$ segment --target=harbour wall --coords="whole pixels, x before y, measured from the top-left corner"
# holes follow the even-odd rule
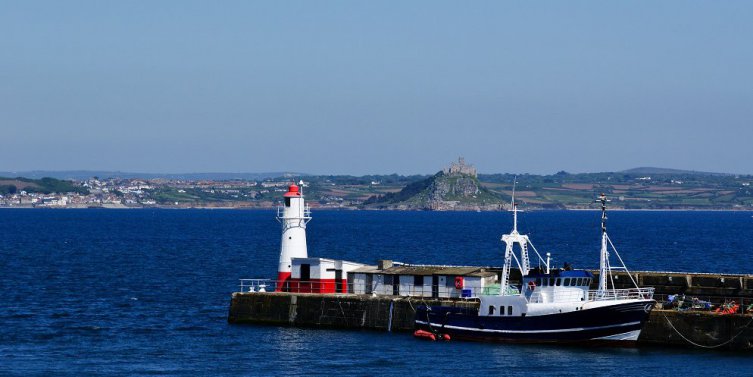
[[[679,294],[709,298],[716,300],[728,298],[735,298],[750,299],[753,303],[753,275],[697,273],[669,272],[646,272],[641,271],[632,273],[639,287],[655,287],[655,293],[661,296]],[[630,278],[626,272],[613,272],[615,288],[633,288],[634,286]],[[596,283],[599,279],[595,277],[592,289],[597,288]],[[598,270],[591,272],[598,278]]]
[[[392,331],[410,331],[414,329],[415,310],[418,305],[437,305],[473,308],[478,308],[478,303],[474,301],[448,300],[345,294],[308,294],[273,292],[233,293],[228,319],[229,323],[248,323],[310,327],[365,329]]]
[[[412,297],[357,295],[353,294],[315,294],[268,292],[233,293],[228,316],[229,323],[246,323],[304,327],[363,329],[401,332],[414,330],[415,308],[420,305],[478,308],[478,300],[467,300]],[[638,341],[639,345],[678,346],[753,352],[753,316],[749,313],[730,315],[722,315],[711,312],[664,310],[659,307],[651,312]],[[667,295],[684,294],[688,297],[696,297],[718,304],[734,298],[741,305],[741,311],[753,301],[753,276],[686,273],[640,272],[632,274],[637,278],[639,286],[652,286],[656,288],[656,299],[661,303]],[[615,274],[614,286],[627,288],[633,286],[627,274]]]
[[[709,312],[662,310],[655,310],[651,312],[648,320],[644,325],[638,340],[638,344],[663,346],[668,345],[686,347],[753,352],[753,318],[750,314],[744,315],[721,315]]]
[[[236,324],[245,323],[303,327],[361,329],[402,332],[414,330],[415,308],[420,305],[441,305],[477,309],[479,303],[474,300],[442,300],[402,297],[343,294],[309,294],[266,292],[236,293],[232,296],[228,322]],[[656,309],[651,312],[638,341],[639,345],[677,346],[707,348],[753,352],[753,317],[749,315],[722,315],[706,312],[683,312]]]

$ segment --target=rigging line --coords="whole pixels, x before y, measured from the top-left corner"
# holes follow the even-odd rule
[[[717,345],[711,346],[702,345],[692,341],[684,336],[683,334],[679,332],[664,313],[662,313],[663,316],[672,329],[683,339],[689,343],[695,346],[702,348],[711,349],[718,348],[725,345],[730,343],[744,332],[753,321],[753,316],[751,319],[737,334],[728,340],[722,343]]]
[[[528,243],[532,248],[536,254],[538,258],[540,263],[544,263],[546,266],[546,261],[542,258],[540,254],[530,240],[528,240]]]
[[[632,273],[628,270],[626,265],[622,259],[619,253],[616,249],[608,235],[607,234],[607,239],[610,245],[614,251],[625,270],[636,288],[638,288],[639,287],[636,280],[633,278]]]
[[[517,264],[520,271],[522,271],[522,267],[513,249],[513,252],[511,252],[511,256],[515,259],[516,264]],[[508,281],[508,286],[509,284],[509,279]]]
[[[611,264],[609,259],[607,256],[606,260],[606,264],[608,273],[611,283],[612,287],[612,291],[615,298],[617,297],[616,292],[616,288],[612,272]],[[607,289],[608,291],[608,286]]]

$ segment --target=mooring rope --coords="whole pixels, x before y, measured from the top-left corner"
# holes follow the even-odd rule
[[[672,329],[683,339],[689,343],[693,345],[701,348],[712,349],[721,347],[730,343],[744,332],[753,321],[753,316],[751,319],[737,334],[728,340],[720,344],[712,346],[708,346],[699,344],[691,340],[686,337],[681,333],[675,327],[668,318],[665,313],[662,313],[663,316]]]
[[[409,304],[413,312],[415,313],[416,311],[411,302],[411,299],[410,298],[406,298],[406,300]]]
[[[388,328],[388,332],[391,332],[392,326],[393,312],[394,304],[394,300],[391,300],[390,302],[390,306]]]
[[[345,313],[343,308],[342,303],[339,297],[337,299],[341,314],[342,314],[344,320],[348,319],[350,317],[347,317],[346,313]]]

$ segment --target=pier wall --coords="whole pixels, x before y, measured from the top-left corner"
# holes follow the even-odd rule
[[[343,294],[306,294],[273,292],[261,293],[235,293],[232,298],[228,319],[229,323],[252,323],[306,327],[355,328],[391,331],[410,331],[414,330],[415,308],[419,305],[436,305],[477,308],[479,303],[471,301],[429,299]]]
[[[385,331],[410,331],[414,330],[415,308],[420,305],[478,308],[477,300],[457,300],[345,294],[314,294],[270,292],[233,293],[227,322],[234,323],[247,323],[289,326],[380,330]],[[666,310],[654,309],[644,327],[638,344],[649,345],[698,347],[753,352],[753,316],[747,312],[743,315],[723,315],[707,312]],[[746,306],[753,302],[753,276],[680,273],[636,272],[639,286],[652,286],[656,288],[657,301],[661,302],[666,295],[681,293],[718,303],[733,299]],[[633,286],[626,274],[620,273],[614,281],[617,288]]]
[[[727,298],[738,298],[753,299],[753,275],[685,273],[677,272],[645,272],[640,271],[632,273],[640,287],[652,287],[656,289],[655,293],[661,296],[681,293],[686,295],[720,299]],[[629,276],[624,272],[613,273],[615,288],[632,288],[633,286]],[[592,271],[597,277],[599,271]],[[597,282],[598,278],[593,280]],[[595,284],[592,289],[596,288]]]
[[[735,350],[753,352],[753,315],[723,315],[707,312],[682,312],[670,310],[653,310],[639,337],[639,344],[650,345],[666,345],[727,350]]]
[[[268,292],[264,293],[236,293],[232,297],[228,322],[233,323],[245,323],[303,327],[381,330],[399,332],[414,331],[415,308],[419,305],[439,305],[472,308],[478,308],[478,302],[454,300],[428,300],[383,296],[315,294],[301,294]],[[689,347],[712,348],[753,352],[753,317],[749,315],[722,315],[705,312],[682,312],[667,310],[653,310],[637,342],[643,345],[667,345]]]

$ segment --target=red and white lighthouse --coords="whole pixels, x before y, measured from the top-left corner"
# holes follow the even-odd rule
[[[282,207],[278,209],[278,214],[277,219],[282,223],[282,231],[280,251],[280,256],[278,268],[278,276],[277,291],[285,290],[286,284],[290,278],[291,274],[292,258],[307,258],[306,224],[311,220],[309,208],[305,206],[304,199],[299,185],[291,184],[288,190],[284,195],[284,202]],[[299,183],[303,186],[303,180]]]

